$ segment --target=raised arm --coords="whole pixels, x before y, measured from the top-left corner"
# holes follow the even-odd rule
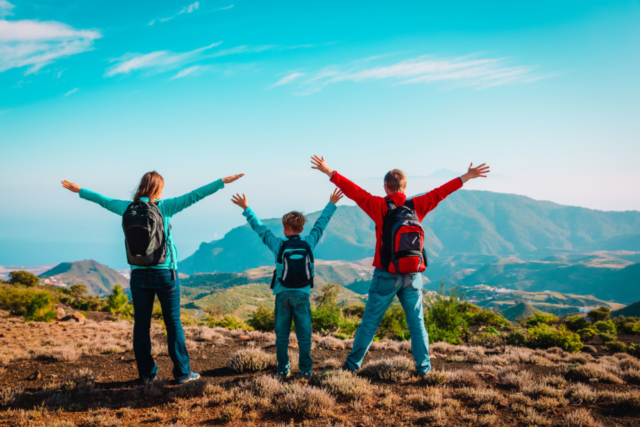
[[[62,183],[63,187],[75,193],[79,193],[80,197],[98,204],[104,208],[118,215],[122,216],[129,205],[132,201],[114,199],[103,196],[99,194],[83,188],[74,183],[64,180]]]
[[[310,245],[312,249],[318,244],[332,216],[335,212],[337,208],[336,205],[339,200],[343,198],[343,194],[340,190],[336,189],[330,197],[330,201],[323,210],[320,216],[316,221],[309,235],[305,240]]]
[[[367,192],[357,185],[341,175],[336,171],[330,168],[323,157],[313,156],[311,160],[312,168],[320,171],[326,174],[335,185],[343,192],[345,196],[352,200],[366,213],[375,221],[379,218],[376,217],[382,214],[381,206],[384,205],[384,199],[380,197],[374,196]]]
[[[232,202],[243,209],[243,214],[252,229],[256,232],[267,247],[277,256],[283,241],[283,240],[275,236],[261,221],[255,214],[249,206],[247,197],[243,194],[237,194],[232,197]]]
[[[452,180],[444,185],[425,194],[413,198],[417,214],[420,220],[421,220],[443,200],[448,196],[462,187],[468,180],[480,177],[486,177],[486,174],[490,172],[490,168],[484,164],[474,168],[472,162],[467,173],[458,178]]]
[[[245,175],[243,174],[239,174],[220,179],[218,180],[199,188],[185,195],[173,198],[165,199],[163,202],[164,208],[168,215],[172,216],[180,212],[188,207],[223,188],[225,184],[231,183],[239,179]]]

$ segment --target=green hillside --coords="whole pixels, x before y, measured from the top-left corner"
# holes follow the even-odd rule
[[[623,308],[618,310],[612,311],[611,317],[621,316],[634,317],[640,317],[640,300]]]
[[[85,260],[83,261],[62,263],[43,273],[38,277],[43,278],[54,278],[69,285],[79,283],[86,285],[90,294],[99,295],[110,294],[114,284],[120,284],[124,289],[129,288],[129,280],[116,271],[104,265],[92,260]]]
[[[542,313],[542,311],[536,308],[530,304],[524,301],[521,301],[517,303],[502,311],[503,316],[509,321],[514,322],[519,319],[522,319],[536,313]]]
[[[535,200],[522,196],[490,192],[461,190],[453,194],[428,215],[423,223],[426,228],[426,246],[432,258],[432,264],[438,264],[440,259],[469,253],[471,257],[494,256],[505,256],[537,253],[546,255],[535,259],[553,255],[554,251],[593,250],[593,245],[603,241],[609,250],[625,249],[629,248],[629,239],[624,237],[640,234],[640,211],[607,212],[575,207],[564,206],[549,202]],[[273,256],[251,229],[246,225],[232,230],[219,240],[202,244],[196,252],[181,262],[181,271],[188,274],[199,272],[240,272],[252,268],[273,263]],[[316,259],[332,261],[356,261],[373,255],[374,243],[374,230],[372,221],[356,206],[339,206],[316,250]],[[268,219],[263,222],[277,235],[282,236],[281,219]],[[317,219],[319,212],[307,215],[311,223]]]

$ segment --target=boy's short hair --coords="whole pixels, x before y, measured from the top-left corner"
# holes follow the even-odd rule
[[[400,169],[394,169],[390,171],[385,175],[384,181],[387,185],[387,188],[392,192],[404,192],[407,184],[407,179],[405,175]]]
[[[303,214],[297,211],[293,211],[284,215],[282,219],[283,226],[287,226],[295,232],[301,232],[306,222],[306,219]]]

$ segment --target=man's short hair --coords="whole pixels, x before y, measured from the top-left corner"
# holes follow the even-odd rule
[[[406,187],[407,181],[405,174],[401,170],[397,169],[390,170],[385,176],[384,181],[387,185],[387,188],[392,192],[404,192]]]
[[[292,211],[284,215],[282,219],[283,226],[288,226],[293,231],[298,233],[302,232],[304,226],[306,222],[306,219],[302,213],[296,211]]]

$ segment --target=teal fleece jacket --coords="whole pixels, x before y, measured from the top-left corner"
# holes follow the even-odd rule
[[[165,262],[156,266],[150,267],[145,267],[131,266],[132,269],[142,269],[146,268],[159,269],[168,269],[177,270],[177,265],[178,253],[171,236],[170,229],[170,222],[172,217],[183,210],[206,197],[225,187],[222,178],[182,196],[173,198],[159,200],[157,206],[163,217],[165,232],[165,236],[171,252],[167,254],[167,258]],[[83,199],[91,201],[116,214],[122,216],[132,201],[112,199],[83,188],[79,191],[79,196]],[[141,198],[142,201],[149,202],[149,198]]]
[[[280,238],[274,235],[262,222],[255,214],[249,206],[243,213],[252,229],[258,234],[263,242],[272,252],[276,258],[285,239]],[[308,243],[313,251],[320,240],[324,231],[337,208],[334,203],[328,203],[315,223],[309,235],[301,239]],[[273,296],[282,292],[292,290],[281,285],[280,281],[277,278],[273,290]],[[296,290],[310,294],[310,285]]]

